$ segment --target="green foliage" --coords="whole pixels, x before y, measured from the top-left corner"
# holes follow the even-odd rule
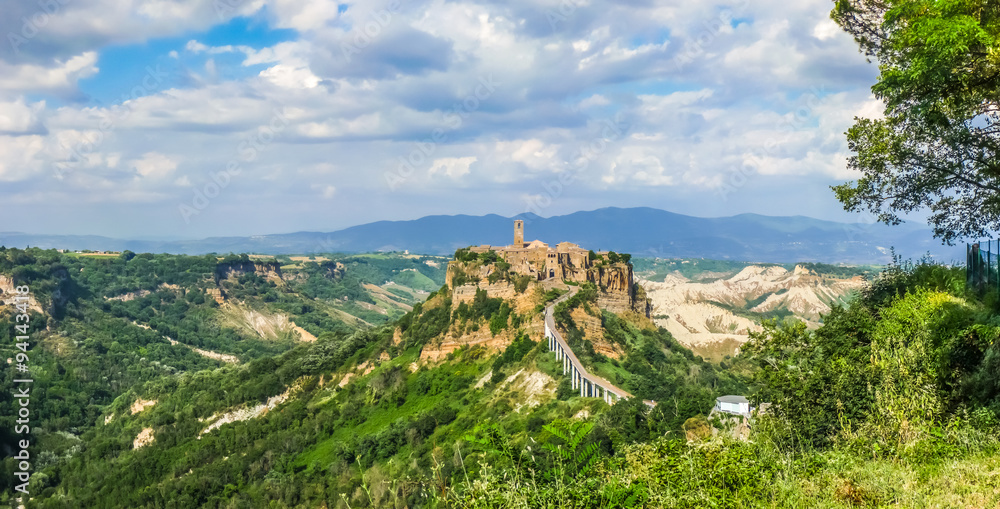
[[[843,437],[866,436],[864,448],[883,454],[901,454],[943,423],[964,414],[966,408],[995,407],[996,398],[984,373],[991,369],[992,350],[1000,331],[989,315],[988,308],[964,296],[956,270],[927,264],[894,264],[878,277],[858,301],[845,308],[837,307],[825,317],[823,326],[812,332],[800,324],[787,325],[765,324],[763,333],[755,334],[745,351],[757,364],[758,400],[773,403],[771,414],[783,423],[792,441],[825,447]]]
[[[793,440],[819,445],[829,445],[845,424],[863,419],[871,409],[875,399],[869,387],[875,377],[868,356],[875,319],[868,310],[858,305],[846,310],[837,306],[824,319],[824,326],[814,333],[810,333],[802,322],[781,325],[774,321],[765,322],[763,332],[751,334],[751,341],[744,349],[744,353],[756,362],[755,382],[759,389],[755,400],[772,403],[772,413],[787,423]]]
[[[554,457],[555,466],[550,474],[565,481],[572,479],[578,476],[586,476],[593,468],[598,458],[598,444],[593,442],[586,443],[584,442],[595,425],[591,422],[585,421],[556,421],[542,427],[552,437],[541,446]]]
[[[454,260],[461,262],[470,262],[474,261],[478,259],[478,255],[470,250],[469,248],[461,248],[455,251]]]
[[[537,342],[532,341],[527,334],[521,334],[497,357],[492,366],[493,373],[491,382],[495,384],[502,380],[504,376],[502,370],[505,366],[515,364],[521,361],[527,353],[531,351],[537,344]]]
[[[934,263],[928,258],[923,258],[915,262],[904,260],[893,252],[892,257],[892,262],[874,278],[870,285],[863,290],[861,296],[862,304],[871,309],[877,309],[889,304],[895,299],[901,297],[909,290],[919,288],[950,293],[954,295],[963,295],[965,291],[965,270],[961,267],[949,267]]]
[[[508,327],[508,322],[510,317],[511,311],[509,304],[504,300],[498,310],[490,315],[489,322],[489,327],[492,334],[496,335]]]
[[[996,118],[991,114],[998,108],[995,53],[1000,45],[1000,9],[993,3],[970,0],[895,0],[887,2],[871,0],[838,0],[831,17],[856,39],[863,53],[878,60],[880,73],[872,90],[885,106],[884,119],[859,118],[847,133],[849,147],[854,154],[848,160],[849,167],[862,173],[861,179],[833,188],[846,209],[854,211],[869,210],[885,223],[899,224],[902,215],[927,207],[935,235],[949,242],[964,236],[983,236],[1000,228],[1000,190],[995,179],[995,162],[1000,156]]]
[[[608,252],[608,261],[613,264],[616,263],[630,263],[631,258],[631,254],[626,254],[624,253],[620,254],[613,251]]]
[[[516,275],[514,278],[514,283],[515,293],[519,294],[523,293],[527,288],[530,283],[533,279],[530,275]]]
[[[315,343],[270,345],[219,326],[220,311],[206,294],[218,266],[215,258],[140,254],[130,259],[61,257],[51,252],[0,250],[0,263],[39,289],[40,301],[64,308],[64,318],[38,322],[32,356],[37,424],[31,438],[40,450],[30,507],[438,507],[788,507],[843,504],[916,506],[973,505],[994,495],[989,473],[996,470],[1000,318],[955,283],[954,270],[903,264],[864,298],[833,310],[819,329],[772,323],[726,369],[703,361],[661,329],[645,328],[609,312],[600,313],[605,338],[625,352],[620,362],[596,354],[577,328],[566,335],[583,363],[636,396],[610,406],[594,398],[579,398],[550,355],[534,355],[546,349],[522,331],[503,353],[493,358],[482,348],[460,348],[440,363],[419,363],[420,347],[461,320],[516,330],[526,317],[513,314],[510,304],[481,292],[451,313],[450,290],[444,286],[393,324],[356,331],[321,327]],[[732,441],[726,429],[694,445],[683,440],[686,420],[708,436],[705,415],[718,395],[750,393],[741,373],[748,368],[747,353],[755,366],[756,402],[772,402],[768,413],[751,421],[750,441]],[[229,277],[225,288],[243,294],[250,309],[287,309],[297,322],[306,316],[329,315],[324,299],[303,296],[294,290],[308,278],[273,287],[254,271]],[[492,366],[496,382],[515,365],[556,375],[558,398],[519,408],[511,391],[472,385]],[[202,433],[214,415],[261,404],[291,388],[289,398],[262,415]],[[240,365],[224,365],[164,339],[165,334],[241,356]],[[12,375],[6,374],[0,404],[0,430],[13,427]],[[596,312],[596,288],[586,284],[560,315],[579,307]],[[136,450],[131,442],[144,428],[153,428],[156,442]],[[919,498],[927,481],[956,499]],[[0,461],[4,494],[10,495],[13,463]],[[139,397],[158,403],[134,415],[129,408]],[[128,288],[146,289],[128,300],[107,300]],[[0,329],[0,344],[13,344],[9,325]],[[322,264],[304,265],[301,274],[322,274]],[[642,399],[655,399],[657,407],[648,410]],[[10,314],[0,310],[0,326]]]
[[[568,299],[556,305],[553,314],[556,323],[570,331],[576,329],[576,325],[573,321],[570,315],[574,308],[581,307],[590,312],[597,307],[597,295],[598,289],[593,283],[587,282],[580,286],[580,290],[574,295]]]
[[[400,319],[398,324],[406,341],[405,346],[423,345],[429,340],[442,334],[448,327],[451,321],[451,314],[450,310],[451,302],[450,298],[446,298],[440,305],[427,310],[418,305]]]

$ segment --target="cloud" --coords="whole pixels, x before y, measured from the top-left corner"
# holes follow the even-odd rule
[[[328,200],[333,198],[336,195],[337,189],[334,185],[325,185],[315,184],[311,186],[312,189],[319,190],[320,194],[323,198]]]
[[[143,155],[141,159],[132,160],[130,164],[140,176],[147,178],[161,179],[172,173],[177,168],[178,162],[163,154],[155,152],[150,152]]]
[[[51,93],[59,95],[63,95],[75,89],[79,80],[92,76],[98,72],[96,51],[88,51],[60,61],[54,61],[47,65],[29,63],[21,64],[8,63],[0,60],[0,93],[7,95],[14,95],[26,93]]]
[[[16,136],[0,135],[0,181],[10,182],[25,181],[37,177],[43,167],[40,162],[45,146],[45,140],[43,136],[36,135]]]
[[[457,179],[470,173],[470,165],[478,160],[473,156],[471,157],[462,157],[458,158],[454,157],[442,158],[434,160],[428,172],[431,176],[439,174],[453,179]]]
[[[278,218],[260,203],[296,203],[283,220],[349,217],[355,222],[430,212],[453,213],[471,210],[517,213],[525,197],[548,196],[545,186],[562,174],[574,176],[547,211],[573,206],[629,205],[628,193],[683,192],[707,202],[737,169],[759,184],[781,189],[790,176],[821,187],[846,176],[844,133],[856,115],[877,116],[882,107],[869,93],[874,71],[857,52],[852,40],[828,20],[828,1],[724,0],[664,4],[657,2],[482,0],[340,3],[269,0],[224,2],[221,13],[210,2],[158,0],[154,3],[75,0],[56,13],[20,50],[0,49],[0,179],[20,184],[0,191],[0,198],[44,202],[44,196],[80,195],[98,211],[105,204],[143,200],[158,228],[194,235],[196,226],[178,226],[177,208],[226,168],[236,168],[212,205],[197,216],[207,230],[224,212],[254,215],[263,229]],[[147,61],[101,60],[107,49],[131,44],[162,48],[162,58],[189,73],[189,81],[158,84],[118,104],[83,103],[78,87],[88,79],[119,74]],[[247,34],[231,37],[206,31],[246,15],[248,26],[292,29],[290,40],[264,43]],[[0,0],[1,12],[30,17],[32,4]],[[301,193],[332,200],[321,209],[300,198]],[[385,174],[394,172],[406,185],[388,186]],[[20,31],[21,25],[4,17],[0,29]],[[766,213],[773,204],[760,203],[755,211]],[[275,222],[275,231],[298,227]]]
[[[40,112],[44,111],[46,102],[42,101],[32,104],[26,104],[23,99],[19,99],[13,102],[0,102],[0,134],[14,135],[33,134],[46,134],[43,126],[39,117]]]

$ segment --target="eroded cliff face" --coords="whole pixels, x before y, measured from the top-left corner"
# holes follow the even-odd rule
[[[646,297],[645,292],[634,280],[632,265],[624,263],[618,263],[608,266],[590,268],[587,273],[587,281],[594,283],[599,288],[598,299],[599,307],[618,314],[631,311],[649,318],[651,309],[651,303]]]
[[[60,316],[68,301],[68,290],[69,272],[64,268],[53,269],[50,275],[57,281],[54,287],[46,284],[38,285],[31,285],[31,291],[29,295],[28,308],[33,311],[53,316]],[[0,308],[16,303],[15,298],[17,285],[10,276],[0,275]]]
[[[623,355],[623,351],[620,346],[614,344],[607,340],[605,336],[601,318],[591,314],[581,307],[578,307],[573,309],[570,315],[573,321],[578,328],[583,331],[584,339],[591,342],[595,352],[614,359],[621,359]]]
[[[462,330],[458,324],[453,324],[442,338],[428,343],[421,349],[420,362],[436,362],[444,359],[452,352],[463,347],[483,347],[493,351],[502,351],[516,339],[517,331],[510,329],[504,330],[494,336],[487,325],[481,325],[477,331]],[[527,323],[522,324],[521,328],[537,341],[544,333],[544,324],[540,315]]]
[[[592,267],[586,270],[585,280],[598,287],[598,306],[614,313],[634,312],[649,318],[652,308],[651,302],[647,299],[645,291],[635,282],[632,266],[624,262],[609,265]],[[473,300],[477,289],[485,290],[490,298],[514,299],[517,295],[513,282],[503,281],[489,282],[489,277],[496,269],[494,264],[484,264],[477,262],[464,262],[450,261],[446,277],[446,284],[453,289],[453,305],[457,306],[460,302]],[[540,283],[536,281],[531,281],[532,286]]]
[[[0,275],[0,307],[6,307],[16,303],[14,298],[17,294],[15,288],[16,286],[11,278],[4,275]],[[33,292],[29,297],[28,305],[29,309],[40,313],[44,312],[42,306],[36,298]]]
[[[681,342],[690,347],[728,341],[738,345],[747,342],[749,333],[761,329],[755,321],[736,314],[730,308],[742,308],[755,313],[786,311],[807,324],[811,328],[819,327],[822,315],[829,312],[834,304],[841,301],[852,292],[861,289],[865,283],[862,277],[844,279],[816,274],[798,265],[791,271],[775,266],[747,266],[737,273],[709,282],[690,281],[678,273],[668,275],[661,281],[643,281],[655,304],[654,316],[657,324],[666,328]]]
[[[277,262],[257,262],[249,261],[247,262],[221,263],[216,267],[216,281],[232,278],[238,278],[246,274],[254,273],[261,277],[279,284],[284,282],[281,271],[280,266]]]

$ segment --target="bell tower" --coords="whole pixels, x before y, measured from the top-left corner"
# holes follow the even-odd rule
[[[514,241],[513,246],[519,248],[523,246],[524,242],[524,226],[522,220],[514,220]]]

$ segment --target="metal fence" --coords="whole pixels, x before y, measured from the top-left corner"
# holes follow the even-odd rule
[[[967,244],[967,257],[966,266],[967,288],[974,288],[981,292],[990,289],[1000,289],[1000,239],[994,241],[990,240],[982,243]]]

